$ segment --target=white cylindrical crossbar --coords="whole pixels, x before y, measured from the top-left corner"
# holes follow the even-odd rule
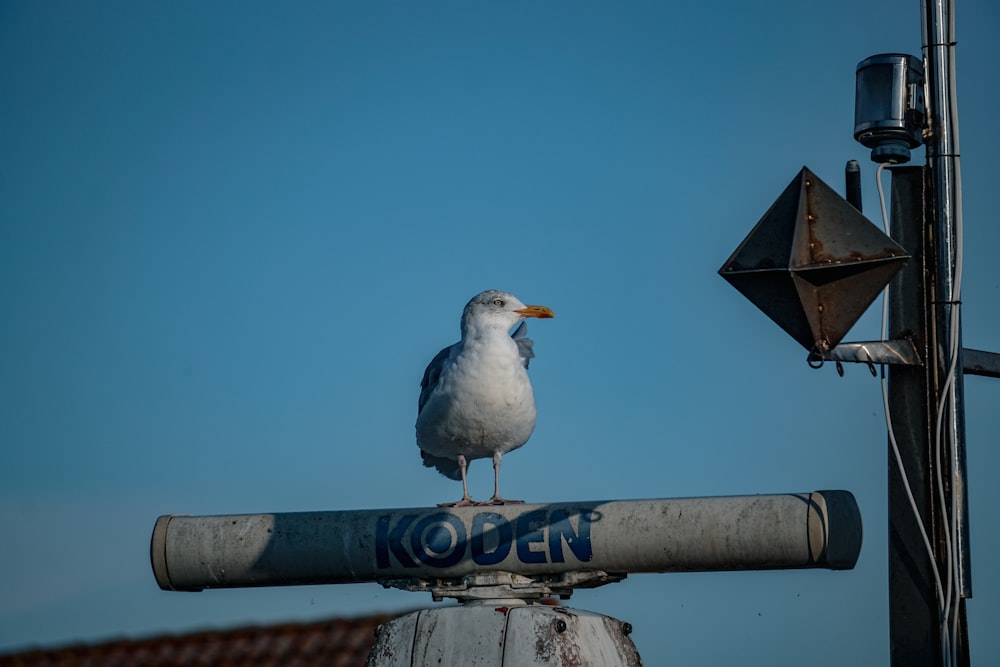
[[[490,572],[504,572],[533,577],[573,572],[637,573],[802,568],[852,569],[858,557],[862,538],[861,517],[853,495],[846,491],[819,491],[814,493],[724,497],[578,502],[449,508],[427,508],[207,516],[167,515],[157,519],[151,542],[152,566],[159,586],[166,590],[367,582],[406,579],[443,580]]]

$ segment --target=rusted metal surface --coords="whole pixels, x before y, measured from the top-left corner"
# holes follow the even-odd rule
[[[422,610],[390,621],[381,627],[366,664],[370,667],[414,667],[426,665],[458,665],[473,667],[568,667],[589,666],[612,667],[641,667],[642,661],[629,635],[632,625],[614,618],[580,610],[536,604],[499,602]]]
[[[808,350],[822,353],[835,347],[909,257],[903,249],[807,168],[803,167],[719,271],[721,275]]]

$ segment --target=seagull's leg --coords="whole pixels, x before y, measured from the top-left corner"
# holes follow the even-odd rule
[[[463,497],[460,501],[452,503],[441,503],[437,505],[440,507],[462,507],[476,505],[469,495],[467,481],[467,461],[463,454],[458,454],[457,459],[460,469],[463,488]]]
[[[493,456],[493,462],[495,482],[494,493],[492,497],[488,501],[476,503],[478,505],[493,505],[516,504],[523,504],[524,500],[509,500],[502,498],[499,494],[499,473],[503,455],[499,452],[495,452]]]
[[[463,454],[459,454],[457,458],[460,466],[463,489],[463,497],[457,506],[462,506],[473,505],[474,503],[471,498],[468,490],[467,477],[467,461]]]

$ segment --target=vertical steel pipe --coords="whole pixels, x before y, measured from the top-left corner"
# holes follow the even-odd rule
[[[925,141],[933,195],[932,205],[935,258],[934,311],[937,339],[934,349],[940,355],[937,366],[937,387],[943,408],[941,430],[943,442],[954,444],[947,448],[948,460],[943,460],[952,475],[944,483],[953,497],[955,524],[953,549],[957,552],[959,585],[962,597],[972,597],[969,548],[964,409],[964,391],[961,322],[961,200],[960,159],[955,76],[954,0],[922,0],[923,50],[927,92],[928,129]],[[946,524],[952,520],[945,517]]]
[[[941,635],[943,642],[942,664],[969,665],[965,599],[972,596],[969,537],[964,410],[964,370],[961,327],[962,234],[960,157],[955,80],[955,27],[954,0],[921,0],[922,40],[926,86],[927,120],[925,139],[931,198],[928,209],[933,259],[930,278],[930,315],[933,320],[930,365],[936,402],[934,437],[935,466],[938,473],[934,486],[941,509],[941,524],[933,526],[941,580]]]

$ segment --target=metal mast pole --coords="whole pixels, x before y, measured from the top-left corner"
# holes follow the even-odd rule
[[[934,536],[930,529],[938,515],[934,501],[932,476],[933,410],[932,370],[929,363],[917,365],[889,365],[888,370],[888,405],[890,445],[896,445],[889,455],[888,492],[889,534],[889,633],[891,666],[896,667],[938,667],[942,664],[941,621],[935,582],[938,550],[923,541],[927,535],[934,544]],[[891,221],[893,237],[912,257],[890,285],[888,340],[911,338],[918,357],[927,361],[930,355],[931,339],[925,279],[931,259],[926,233],[924,179],[926,170],[919,167],[895,167],[892,171]]]
[[[969,665],[965,599],[971,596],[966,485],[963,363],[961,332],[961,198],[955,86],[954,0],[921,0],[922,42],[926,88],[927,122],[924,135],[927,167],[893,169],[893,234],[914,258],[891,288],[889,339],[912,337],[918,352],[925,360],[924,368],[899,366],[889,370],[890,436],[895,432],[896,453],[890,456],[889,498],[890,546],[889,554],[890,634],[891,664],[897,666]]]
[[[937,339],[932,349],[936,363],[939,406],[938,424],[943,470],[951,474],[944,479],[945,490],[950,493],[950,516],[944,519],[952,541],[948,546],[953,555],[957,591],[963,599],[972,596],[969,551],[964,409],[964,390],[961,321],[962,224],[957,105],[955,85],[955,57],[954,0],[922,0],[923,49],[927,87],[928,135],[925,140],[933,200],[931,213],[935,263],[932,288],[933,310]]]

